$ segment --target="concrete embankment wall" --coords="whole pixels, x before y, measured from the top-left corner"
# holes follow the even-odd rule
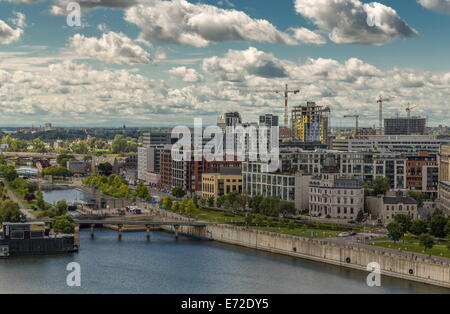
[[[219,224],[212,224],[202,228],[196,227],[180,227],[180,233],[201,238],[207,238],[222,242],[275,253],[283,254],[365,271],[369,263],[375,262],[380,265],[382,274],[394,277],[450,288],[450,264],[425,258],[406,256],[394,253],[387,253],[374,249],[354,247],[331,243],[324,240],[315,240],[239,227]],[[165,212],[165,216],[169,219],[181,219],[179,215],[173,213]]]

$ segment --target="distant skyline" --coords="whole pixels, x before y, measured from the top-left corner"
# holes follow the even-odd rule
[[[291,98],[290,107],[312,101],[332,108],[332,126],[352,126],[354,122],[342,117],[349,114],[361,114],[361,127],[378,126],[378,107],[375,99],[380,95],[395,97],[385,104],[384,117],[405,116],[407,104],[419,105],[412,114],[429,118],[429,126],[449,125],[450,93],[450,0],[379,1],[375,2],[355,0],[211,0],[207,1],[165,0],[78,0],[82,8],[82,26],[72,28],[66,24],[67,4],[72,0],[0,0],[0,126],[35,126],[49,122],[57,126],[150,126],[192,125],[194,117],[202,117],[205,123],[214,124],[218,115],[228,111],[240,111],[244,121],[257,121],[260,114],[271,113],[283,116],[284,106],[281,95],[256,92],[262,89],[282,89],[285,84],[301,89],[301,93]]]

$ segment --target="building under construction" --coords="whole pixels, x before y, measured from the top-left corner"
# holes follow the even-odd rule
[[[385,135],[427,135],[426,119],[418,117],[397,117],[395,118],[388,118],[384,120]]]
[[[328,141],[328,137],[330,118],[330,108],[318,105],[314,102],[307,102],[307,106],[297,106],[292,109],[292,126],[294,138],[302,142],[310,142],[326,144]]]

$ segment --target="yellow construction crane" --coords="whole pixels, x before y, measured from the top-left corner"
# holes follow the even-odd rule
[[[380,95],[378,99],[377,98],[377,102],[379,105],[379,124],[380,132],[382,132],[383,128],[383,103],[388,101],[392,100],[393,97],[384,97]]]
[[[299,93],[300,93],[300,89],[294,90],[289,90],[288,88],[288,84],[285,85],[285,90],[255,90],[255,92],[274,93],[280,94],[284,94],[285,102],[285,126],[288,127],[289,127],[289,113],[288,102],[289,94],[293,94],[295,95]]]
[[[357,137],[359,132],[359,120],[360,116],[358,115],[345,115],[344,118],[355,118],[356,122],[355,135],[355,137]]]
[[[407,117],[410,118],[411,116],[411,111],[414,109],[418,107],[418,105],[411,106],[409,103],[407,109],[406,107]]]

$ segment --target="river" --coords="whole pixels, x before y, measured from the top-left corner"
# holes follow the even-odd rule
[[[89,232],[81,230],[81,250],[77,253],[66,255],[11,258],[7,260],[0,260],[0,293],[202,293],[235,293],[239,294],[294,293],[450,293],[450,290],[413,282],[382,276],[382,287],[370,288],[366,285],[367,273],[326,264],[214,242],[200,241],[182,237],[177,242],[172,235],[162,232],[153,232],[150,242],[146,241],[144,232],[125,233],[122,241],[118,241],[116,232],[99,228],[95,234],[95,239],[90,239]],[[78,262],[81,267],[81,287],[67,287],[66,282],[66,265],[71,262]],[[69,196],[78,195],[72,190],[45,192],[46,200],[52,203],[65,196],[68,202],[74,201]]]

